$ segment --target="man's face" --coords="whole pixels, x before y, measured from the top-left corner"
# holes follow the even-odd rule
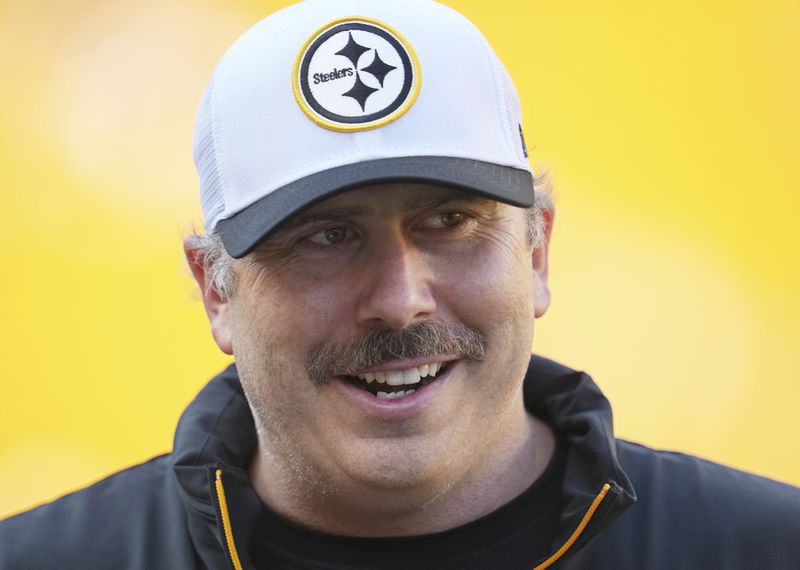
[[[534,317],[534,289],[543,271],[533,263],[524,210],[441,187],[416,184],[393,184],[350,190],[311,207],[289,220],[254,252],[236,263],[237,288],[225,319],[241,379],[255,416],[262,449],[296,476],[326,494],[353,483],[366,489],[403,490],[418,488],[443,489],[491,461],[492,450],[514,434],[525,417],[520,388],[530,351]],[[390,385],[401,377],[410,384]]]

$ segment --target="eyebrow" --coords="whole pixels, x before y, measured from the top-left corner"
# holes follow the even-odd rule
[[[368,216],[374,214],[374,210],[366,206],[321,206],[298,214],[283,224],[281,230],[295,228],[314,220],[321,219],[340,220],[360,216]],[[403,201],[402,206],[407,209],[414,209],[435,208],[451,202],[464,201],[480,203],[495,202],[492,199],[467,193],[456,189],[442,190],[437,196],[417,196]]]
[[[491,199],[467,193],[463,191],[453,189],[447,191],[440,196],[428,197],[421,197],[417,199],[410,199],[403,205],[409,208],[422,208],[437,207],[452,202],[462,201],[479,203],[486,202],[494,202]]]
[[[322,209],[302,212],[289,219],[281,225],[280,231],[293,229],[301,226],[309,222],[320,219],[333,220],[337,220],[346,219],[358,216],[367,216],[373,213],[372,208],[362,207],[334,207],[336,206]]]

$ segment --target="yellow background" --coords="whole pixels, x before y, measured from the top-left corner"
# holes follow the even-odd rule
[[[661,447],[685,450],[787,481],[800,484],[798,325],[800,190],[800,3],[796,0],[729,0],[526,2],[450,1],[483,29],[514,76],[523,100],[526,135],[535,166],[548,166],[558,187],[558,211],[551,258],[554,304],[537,328],[536,351],[591,372],[614,404],[618,434]],[[216,351],[182,260],[181,236],[200,220],[190,148],[195,109],[208,76],[226,47],[255,20],[287,2],[175,0],[6,0],[0,3],[0,211],[2,396],[0,400],[0,514],[13,512],[170,449],[174,426],[185,404],[227,360]]]

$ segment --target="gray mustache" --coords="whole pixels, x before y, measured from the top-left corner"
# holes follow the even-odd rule
[[[322,385],[330,376],[351,375],[360,370],[375,367],[387,362],[429,356],[435,354],[449,354],[464,358],[481,361],[486,359],[486,338],[478,331],[460,323],[445,323],[438,321],[422,321],[400,330],[374,330],[350,341],[329,344],[311,353],[307,363],[307,371],[314,385]]]

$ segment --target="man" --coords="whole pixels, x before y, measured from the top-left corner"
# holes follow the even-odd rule
[[[530,354],[534,320],[549,308],[547,245],[554,214],[545,188],[534,180],[528,164],[517,97],[510,78],[480,33],[459,14],[428,0],[330,2],[309,0],[266,18],[236,42],[215,71],[199,111],[194,146],[207,234],[186,239],[186,257],[201,289],[215,342],[237,362],[209,383],[181,418],[172,454],[122,472],[83,491],[4,522],[0,527],[0,567],[117,568],[797,568],[800,564],[800,490],[679,454],[658,452],[613,438],[609,405],[589,377]]]

